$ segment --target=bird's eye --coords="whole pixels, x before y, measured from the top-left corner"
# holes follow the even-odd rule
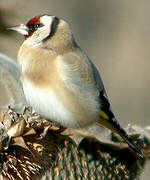
[[[36,29],[43,26],[42,25],[42,24],[37,23],[36,25],[35,23],[35,27]]]
[[[28,26],[31,32],[37,30],[38,28],[44,26],[42,24],[38,23],[34,24],[32,24]]]
[[[26,38],[31,36],[37,29],[45,25],[41,24],[43,23],[39,23],[35,22],[37,23],[29,23],[31,24],[27,23],[27,26],[29,30],[28,34],[29,33],[27,37],[26,35]]]

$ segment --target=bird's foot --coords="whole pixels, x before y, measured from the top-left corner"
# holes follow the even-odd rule
[[[51,126],[52,125],[48,125],[48,126],[44,128],[43,132],[41,133],[39,138],[36,138],[39,140],[44,139],[42,138],[46,137],[47,133],[48,133],[49,129]]]

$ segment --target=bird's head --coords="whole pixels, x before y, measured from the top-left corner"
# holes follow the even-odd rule
[[[67,22],[55,16],[47,15],[39,15],[41,16],[36,16],[29,20],[26,25],[22,24],[8,28],[8,29],[16,31],[21,34],[25,37],[26,44],[29,44],[34,46],[47,45],[51,47],[57,48],[60,46],[64,46],[64,47],[72,44],[73,40],[72,32],[71,31],[69,26]]]

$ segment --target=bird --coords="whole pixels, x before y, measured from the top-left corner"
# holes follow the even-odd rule
[[[32,18],[25,24],[10,27],[9,29],[16,31],[24,36],[24,41],[18,52],[18,64],[21,76],[21,80],[25,97],[29,105],[39,114],[45,119],[50,120],[59,125],[66,128],[79,128],[81,129],[96,124],[105,127],[121,136],[125,142],[129,145],[130,149],[137,155],[143,157],[141,150],[131,139],[124,129],[121,126],[115,116],[110,103],[98,70],[96,67],[86,54],[80,47],[75,39],[69,24],[63,19],[53,15],[43,14]]]

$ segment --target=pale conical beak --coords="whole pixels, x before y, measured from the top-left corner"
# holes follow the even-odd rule
[[[24,35],[28,35],[29,33],[29,29],[26,25],[22,24],[20,24],[20,25],[7,28],[7,30],[12,30],[16,31],[21,34]]]

